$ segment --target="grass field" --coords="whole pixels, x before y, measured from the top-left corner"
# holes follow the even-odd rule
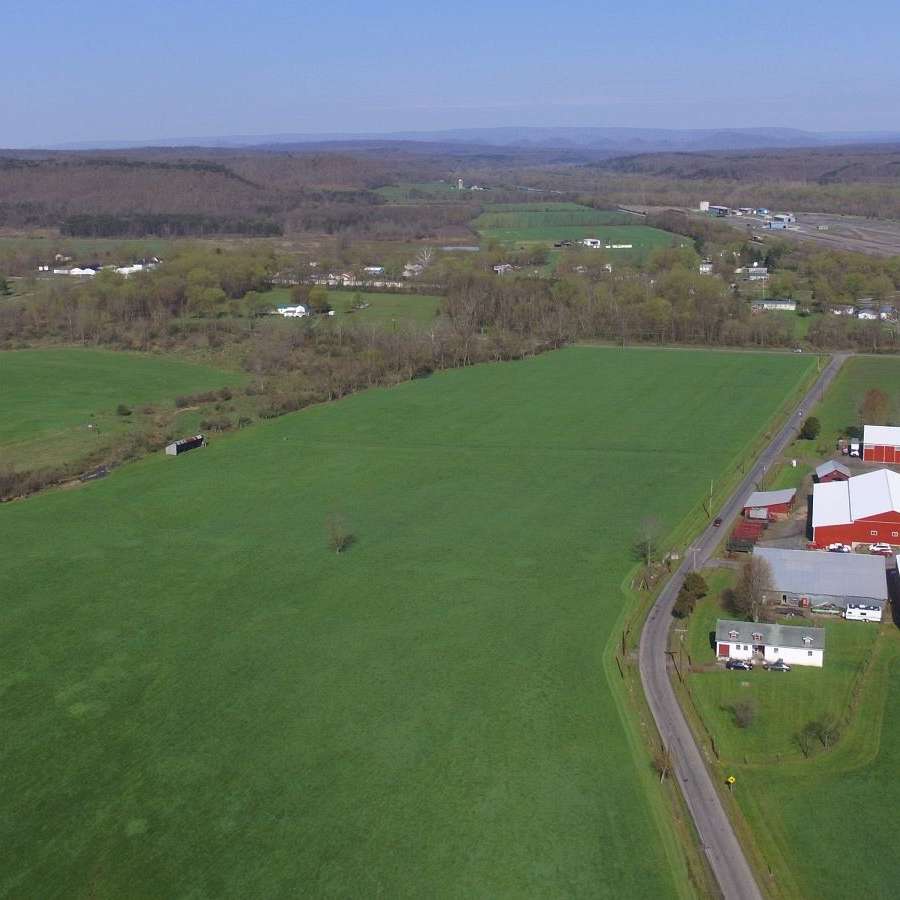
[[[843,433],[847,425],[864,425],[858,414],[858,408],[868,389],[879,388],[893,399],[892,422],[900,422],[900,357],[880,357],[852,357],[848,359],[824,399],[815,412],[821,421],[822,429],[820,441],[825,440],[832,445],[837,437]]]
[[[636,742],[620,716],[619,679],[605,668],[605,649],[624,610],[620,586],[632,564],[630,545],[640,518],[653,512],[671,529],[771,416],[786,391],[807,374],[811,361],[798,356],[574,348],[522,362],[470,368],[356,396],[232,433],[183,458],[151,457],[76,491],[50,493],[0,507],[5,589],[0,615],[3,700],[0,727],[7,736],[0,771],[0,829],[7,861],[0,874],[0,894],[49,898],[79,896],[548,896],[661,897],[688,892],[650,766],[634,756]],[[341,513],[358,541],[341,556],[326,547],[325,520]]]
[[[402,324],[428,325],[433,322],[438,312],[441,298],[437,296],[396,293],[383,293],[348,290],[328,290],[328,299],[336,313],[335,320],[341,319],[347,322],[391,324],[395,323]],[[276,288],[264,295],[275,305],[290,305],[292,301],[289,288]],[[348,312],[356,301],[358,294],[369,308]]]
[[[797,666],[786,676],[764,671],[760,665],[750,672],[718,670],[691,674],[687,679],[694,702],[709,732],[714,736],[724,764],[728,765],[748,759],[752,764],[774,763],[803,756],[794,736],[807,723],[830,713],[840,719],[847,710],[852,688],[862,673],[873,650],[877,629],[862,623],[848,622],[839,619],[815,622],[826,629],[826,665],[821,669]],[[716,659],[709,640],[718,618],[734,618],[720,606],[717,596],[711,595],[700,602],[689,623],[689,647],[694,663],[711,663]],[[733,706],[742,700],[754,704],[755,719],[747,728],[739,728],[734,721]]]
[[[167,357],[99,350],[66,348],[0,352],[0,459],[6,464],[18,468],[34,468],[67,462],[108,444],[140,422],[141,414],[138,408],[128,417],[116,415],[116,407],[121,403],[133,408],[146,404],[165,403],[171,406],[177,395],[241,384],[246,376]],[[88,423],[98,427],[89,431]]]
[[[97,256],[104,262],[107,258],[117,261],[125,261],[147,255],[164,255],[174,246],[174,241],[160,238],[123,239],[119,238],[74,238],[52,237],[0,237],[0,257],[4,252],[39,251],[46,250],[51,255],[57,252],[73,256],[75,263],[84,263],[92,261],[86,257]],[[47,262],[53,262],[48,256]]]
[[[774,869],[776,892],[781,897],[840,900],[850,897],[893,897],[900,879],[900,856],[896,851],[896,830],[892,827],[900,799],[900,781],[897,777],[900,755],[900,635],[892,623],[882,627],[859,707],[836,748],[807,760],[788,761],[778,766],[734,766],[741,787],[736,793],[737,802],[752,828],[768,865]]]
[[[506,207],[499,211],[494,207],[477,217],[471,224],[483,240],[494,240],[504,243],[524,244],[531,243],[550,243],[566,239],[574,241],[593,236],[613,243],[629,243],[635,245],[632,251],[608,251],[612,254],[626,255],[629,259],[646,254],[650,250],[669,245],[674,240],[689,241],[664,231],[635,223],[636,217],[610,210],[596,210],[570,203],[548,204],[529,204],[528,208]]]

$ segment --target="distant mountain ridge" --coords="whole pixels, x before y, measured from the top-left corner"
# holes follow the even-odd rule
[[[148,147],[196,147],[200,148],[289,150],[292,146],[300,148],[312,144],[334,144],[410,142],[477,145],[502,148],[588,150],[613,154],[731,150],[772,149],[900,142],[900,132],[816,132],[780,127],[699,129],[632,128],[625,127],[510,127],[466,128],[432,131],[401,131],[385,133],[291,133],[210,137],[190,137],[142,141],[99,141],[59,144],[46,150],[134,149]]]

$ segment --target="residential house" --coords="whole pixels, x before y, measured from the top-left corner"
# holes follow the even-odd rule
[[[792,626],[764,623],[743,622],[734,620],[717,620],[715,635],[717,659],[737,659],[772,663],[780,660],[790,665],[799,665],[822,667],[824,663],[825,629],[800,626]]]

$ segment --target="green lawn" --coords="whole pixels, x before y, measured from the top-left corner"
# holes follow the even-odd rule
[[[868,390],[874,388],[882,389],[894,402],[892,414],[894,423],[900,422],[900,357],[851,357],[846,361],[823,401],[815,412],[821,421],[822,431],[819,441],[825,440],[831,446],[848,425],[865,425],[858,416],[858,408]]]
[[[579,240],[593,236],[612,243],[633,244],[633,250],[608,250],[612,257],[619,255],[632,260],[654,249],[670,245],[673,240],[688,243],[689,239],[640,224],[633,224],[636,217],[614,211],[593,209],[572,204],[535,204],[526,210],[510,207],[501,212],[492,208],[484,212],[470,223],[483,240],[494,240],[507,244],[551,243],[563,240]]]
[[[108,444],[127,431],[138,426],[142,418],[139,407],[145,404],[164,403],[171,407],[176,396],[243,383],[245,376],[168,357],[100,350],[66,348],[62,349],[0,351],[0,457],[3,463],[19,468],[36,468],[70,461]],[[124,417],[115,414],[120,402],[134,409],[132,416]],[[89,423],[98,427],[89,431]]]
[[[877,645],[875,659],[852,724],[834,750],[777,766],[735,766],[739,786],[735,798],[755,833],[766,863],[773,868],[779,897],[842,900],[851,897],[894,897],[900,880],[900,855],[896,850],[896,820],[900,797],[900,702],[900,633],[893,624],[885,625]]]
[[[349,290],[328,290],[328,299],[336,313],[334,319],[346,322],[375,323],[390,326],[395,323],[400,324],[428,325],[434,321],[439,309],[441,298],[433,295],[370,292]],[[263,295],[272,302],[273,307],[293,304],[290,288],[275,288]],[[368,308],[349,312],[350,308],[356,303],[357,295],[361,297],[363,302],[368,304]]]
[[[625,609],[620,585],[632,565],[630,546],[640,519],[651,513],[672,529],[760,429],[812,363],[805,356],[574,348],[525,361],[470,368],[352,397],[232,433],[183,458],[148,457],[78,491],[49,493],[0,507],[0,544],[4,549],[4,599],[0,612],[4,736],[0,774],[0,833],[7,861],[0,872],[0,895],[42,897],[531,896],[665,897],[688,893],[684,863],[672,851],[657,780],[621,714],[620,681],[605,652]],[[325,520],[340,512],[358,540],[339,556],[326,546]]]
[[[752,763],[773,763],[802,755],[794,736],[808,722],[830,713],[839,718],[847,711],[851,690],[872,652],[877,630],[872,625],[835,619],[815,622],[826,630],[825,666],[821,669],[796,666],[788,673],[769,673],[759,666],[750,672],[718,670],[691,673],[688,682],[694,702],[707,728],[715,739],[724,765],[740,762],[746,758]],[[734,618],[718,603],[718,590],[700,602],[689,622],[688,644],[694,664],[715,662],[715,653],[709,643],[717,618]],[[747,728],[739,728],[735,723],[732,710],[735,703],[750,702],[755,708],[755,719]]]
[[[405,294],[360,292],[349,290],[343,291],[329,291],[329,300],[336,312],[336,317],[340,317],[347,321],[366,323],[378,323],[390,326],[394,323],[403,324],[430,325],[438,314],[441,298],[437,296]],[[369,307],[350,312],[358,297]]]

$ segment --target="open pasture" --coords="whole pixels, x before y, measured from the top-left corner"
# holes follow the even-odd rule
[[[10,896],[325,896],[668,896],[689,894],[685,868],[666,823],[656,778],[622,714],[621,683],[607,651],[628,608],[620,586],[633,564],[631,545],[641,518],[653,514],[670,530],[767,423],[787,391],[807,375],[812,361],[803,356],[574,348],[523,361],[456,370],[261,423],[177,459],[155,455],[74,492],[54,492],[0,507],[0,543],[5,552],[0,651],[4,659],[0,727],[7,736],[0,776],[0,836],[6,849],[0,892]],[[337,515],[356,540],[338,555],[328,545],[326,523]]]
[[[674,240],[685,241],[689,239],[640,224],[637,217],[616,211],[598,210],[573,204],[549,204],[531,205],[525,209],[506,207],[500,211],[490,208],[472,221],[471,227],[478,232],[482,240],[494,240],[503,243],[521,244],[532,243],[551,243],[563,240],[579,240],[592,236],[611,243],[633,244],[633,251],[609,251],[613,256],[625,254],[630,258],[670,244]]]
[[[210,390],[245,382],[245,375],[168,357],[90,349],[58,348],[0,352],[0,461],[15,468],[35,468],[69,462],[110,443],[142,421],[142,405],[164,403],[171,408],[177,395]],[[130,416],[116,415],[119,403],[133,410]]]

